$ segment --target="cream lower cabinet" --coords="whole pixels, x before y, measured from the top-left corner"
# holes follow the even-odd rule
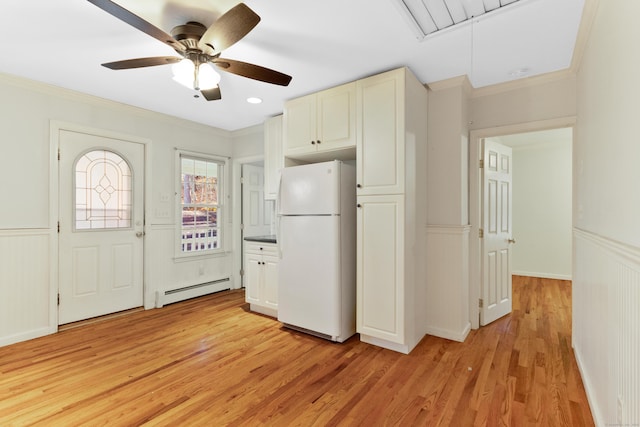
[[[357,330],[362,341],[408,354],[426,334],[426,184],[427,148],[426,143],[427,89],[405,68],[401,68],[357,81],[358,116],[356,161],[357,177]]]
[[[250,310],[266,315],[277,317],[278,300],[278,266],[277,245],[268,243],[245,242],[245,270],[246,280],[245,299],[250,305]]]
[[[404,257],[404,195],[387,195],[385,196],[367,196],[358,198],[357,221],[357,314],[357,329],[364,341],[372,341],[377,338],[401,345],[405,343],[404,326]]]

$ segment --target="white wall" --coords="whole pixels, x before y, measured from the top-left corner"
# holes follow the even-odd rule
[[[163,202],[162,195],[175,195],[175,148],[230,157],[232,153],[231,133],[217,129],[29,81],[0,74],[0,128],[2,132],[0,163],[1,198],[0,209],[0,346],[56,331],[57,325],[57,308],[55,304],[57,289],[57,237],[52,218],[57,217],[50,210],[50,197],[58,197],[51,191],[49,171],[58,167],[50,150],[50,124],[51,120],[151,140],[148,166],[152,170],[147,183],[147,218],[145,242],[148,268],[145,280],[145,306],[153,307],[155,292],[229,277],[231,272],[230,255],[183,262],[174,262],[174,250],[176,219],[173,197]]]
[[[471,328],[469,316],[469,274],[468,265],[469,243],[468,208],[468,144],[469,84],[465,77],[452,79],[430,86],[428,108],[428,127],[427,202],[427,227],[426,231],[427,253],[427,330],[428,334],[463,342]]]
[[[513,147],[513,236],[517,243],[512,246],[512,272],[519,275],[570,280],[572,272],[572,128],[560,129],[494,138],[497,142]]]
[[[640,92],[640,54],[637,46],[640,34],[637,18],[640,14],[640,2],[628,0],[599,1],[594,22],[578,74],[577,86],[578,102],[577,140],[574,149],[574,226],[574,241],[575,261],[573,287],[573,345],[597,425],[636,425],[640,423],[640,284],[640,169],[640,145],[638,141],[638,96]]]

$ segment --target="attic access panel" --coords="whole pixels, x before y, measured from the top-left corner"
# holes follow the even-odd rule
[[[520,0],[392,0],[416,35],[418,40],[422,40],[428,35],[483,15],[490,12],[496,11],[505,6],[515,3]]]

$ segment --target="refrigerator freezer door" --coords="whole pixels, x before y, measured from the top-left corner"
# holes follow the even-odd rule
[[[283,216],[281,220],[281,233],[279,242],[282,257],[279,264],[279,280],[278,321],[334,337],[340,335],[341,316],[340,273],[339,216]]]
[[[339,187],[341,162],[337,161],[325,162],[284,168],[281,173],[281,180],[279,200],[279,214],[284,215],[336,215],[340,213],[340,194]]]

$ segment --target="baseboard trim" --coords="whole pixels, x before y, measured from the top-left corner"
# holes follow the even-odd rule
[[[435,327],[427,326],[427,334],[442,338],[451,340],[459,342],[464,342],[470,332],[471,328],[471,324],[469,321],[461,331],[453,331],[445,329]]]
[[[583,364],[581,355],[579,350],[573,345],[573,350],[574,354],[585,391],[587,399],[592,415],[595,425],[599,427],[605,426],[605,423],[601,420],[603,419],[597,407],[594,403],[595,399],[593,395],[593,388],[590,381],[588,376],[583,368]]]
[[[526,271],[521,271],[513,270],[511,275],[516,275],[520,276],[541,278],[559,280],[572,280],[572,274],[567,275],[551,273],[532,272]]]
[[[21,342],[56,333],[57,331],[57,325],[52,327],[46,327],[40,328],[25,332],[1,338],[0,341],[0,347],[2,347]]]

